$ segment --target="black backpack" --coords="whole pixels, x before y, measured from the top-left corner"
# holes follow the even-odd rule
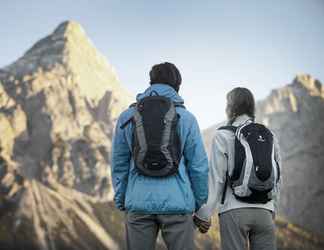
[[[131,105],[131,107],[135,107],[135,113],[130,119],[133,123],[133,128],[132,153],[135,163],[136,168],[141,174],[152,177],[165,177],[177,173],[182,154],[181,149],[181,143],[180,138],[177,132],[177,127],[179,119],[179,116],[176,111],[176,107],[184,107],[183,104],[175,103],[168,98],[163,96],[159,96],[155,91],[155,95],[145,97],[137,103]],[[122,126],[125,127],[128,122]]]
[[[232,131],[235,135],[235,146],[234,150],[235,154],[234,159],[234,168],[231,175],[227,174],[225,188],[222,199],[222,204],[224,203],[227,184],[229,182],[235,196],[238,200],[249,203],[266,203],[274,198],[277,194],[277,186],[280,176],[280,168],[274,157],[274,145],[272,132],[262,124],[255,123],[250,120],[248,122],[238,127],[232,126],[228,126],[220,127],[219,130],[227,130]]]

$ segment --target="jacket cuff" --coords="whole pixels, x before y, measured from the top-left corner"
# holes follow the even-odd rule
[[[204,216],[202,216],[199,212],[198,210],[198,212],[194,214],[198,219],[202,221],[209,222],[210,220],[211,219]]]
[[[212,210],[211,212],[210,208],[205,205],[203,205],[195,214],[199,219],[205,221],[209,221],[212,215]]]
[[[123,211],[125,210],[125,207],[123,203],[119,201],[114,200],[116,201],[114,202],[115,206],[118,210]]]

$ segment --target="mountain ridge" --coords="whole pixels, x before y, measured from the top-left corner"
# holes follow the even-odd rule
[[[91,41],[87,36],[81,25],[74,21],[65,21],[56,28],[54,32],[42,39],[25,52],[26,53],[15,62],[5,67],[3,71],[10,74],[27,76],[32,75],[39,70],[49,70],[57,68],[57,71],[70,73],[76,77],[76,79],[71,78],[71,82],[77,82],[81,90],[82,95],[89,97],[89,101],[97,101],[104,95],[107,90],[112,91],[122,92],[126,100],[133,98],[126,88],[122,87],[117,75],[116,71],[112,65],[108,62],[106,58],[99,53]],[[94,75],[90,69],[96,66],[96,71]],[[64,67],[63,71],[60,66]],[[38,68],[41,64],[41,69]]]
[[[111,141],[114,127],[119,114],[130,104],[133,97],[124,88],[119,81],[114,69],[96,49],[87,37],[83,29],[78,23],[69,21],[63,23],[56,28],[53,33],[42,39],[33,46],[18,60],[1,70],[0,79],[1,86],[0,99],[2,113],[3,127],[7,132],[7,136],[1,142],[3,148],[17,162],[21,165],[20,169],[23,175],[28,178],[46,179],[48,171],[52,172],[61,183],[89,194],[98,195],[102,193],[107,199],[112,197],[112,192],[110,184],[110,174],[106,166],[110,164],[109,152],[111,151]]]

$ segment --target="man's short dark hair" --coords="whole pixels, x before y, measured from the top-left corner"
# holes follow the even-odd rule
[[[245,114],[249,116],[254,118],[255,116],[255,102],[254,97],[252,93],[249,89],[240,87],[237,87],[230,91],[227,95],[227,112],[229,119],[234,119],[239,116]]]
[[[167,62],[159,64],[153,66],[150,72],[150,84],[161,83],[167,84],[168,85],[172,87],[178,92],[182,81],[181,75],[178,69],[174,64]]]

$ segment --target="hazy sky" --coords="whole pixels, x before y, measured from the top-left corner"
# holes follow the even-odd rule
[[[166,60],[175,63],[182,73],[183,83],[180,94],[184,97],[187,106],[198,118],[201,128],[205,128],[224,119],[225,95],[234,86],[246,86],[252,90],[257,99],[265,98],[271,90],[291,82],[297,73],[309,73],[324,83],[324,0],[213,0],[209,1],[171,0],[156,1],[152,0],[79,0],[33,1],[1,0],[0,11],[0,68],[12,62],[20,56],[39,39],[52,32],[57,25],[64,20],[71,19],[80,22],[96,46],[116,69],[123,84],[134,94],[145,89],[149,83],[148,73],[152,65]]]

